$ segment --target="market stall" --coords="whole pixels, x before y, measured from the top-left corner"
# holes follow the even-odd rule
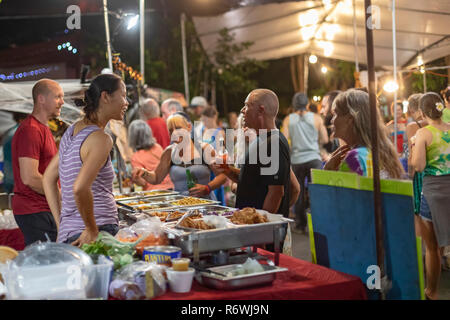
[[[68,245],[49,243],[43,243],[30,246],[19,253],[18,257],[0,270],[4,277],[9,299],[75,298],[132,299],[331,299],[366,299],[364,285],[358,277],[351,276],[298,259],[280,254],[280,244],[285,238],[288,219],[264,211],[247,208],[242,210],[221,206],[215,201],[181,195],[171,190],[153,190],[114,195],[118,204],[121,229],[115,237],[103,232],[96,241],[79,249]],[[65,269],[80,266],[83,286],[74,291],[63,285],[69,276]],[[29,280],[29,284],[19,287],[15,279],[19,276]],[[275,249],[274,253],[259,249],[265,244],[272,244]],[[39,284],[52,282],[44,288]]]

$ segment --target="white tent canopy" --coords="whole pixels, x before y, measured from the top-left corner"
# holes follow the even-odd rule
[[[36,81],[26,81],[22,82],[0,83],[0,111],[18,112],[25,113],[31,113],[33,109],[32,88],[35,85]],[[84,91],[88,85],[80,84],[80,80],[56,80],[61,86],[65,95],[64,100],[65,102],[61,110],[61,120],[70,124],[76,121],[81,116],[81,109],[75,106],[74,99],[84,97]]]
[[[239,8],[214,17],[193,17],[194,23],[203,47],[210,57],[215,50],[220,30],[227,27],[235,36],[235,42],[250,41],[254,43],[244,55],[259,60],[277,59],[304,53],[309,53],[336,59],[355,61],[355,48],[352,0],[317,0],[277,3]],[[450,54],[450,0],[396,0],[396,20],[397,66],[416,66],[419,54],[425,63],[446,56]],[[379,25],[374,30],[374,53],[376,66],[389,68],[393,65],[391,0],[372,0],[375,14],[379,12]],[[357,47],[357,60],[361,63],[366,64],[364,0],[355,0]]]

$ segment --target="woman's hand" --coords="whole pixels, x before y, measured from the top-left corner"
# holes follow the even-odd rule
[[[74,246],[80,247],[84,244],[88,244],[93,242],[97,239],[99,232],[98,230],[91,230],[85,229],[82,233],[78,239],[71,243]]]
[[[337,171],[339,167],[339,166],[346,156],[347,154],[351,149],[350,145],[345,145],[340,147],[331,154],[330,158],[326,163],[324,167],[324,170],[332,170]]]
[[[196,184],[194,188],[189,189],[189,194],[190,196],[199,197],[205,196],[209,195],[209,194],[211,190],[207,185]]]
[[[143,168],[137,167],[136,167],[132,169],[132,178],[133,182],[136,182],[140,180],[140,179],[144,179],[145,181],[144,175],[146,174],[147,170]]]

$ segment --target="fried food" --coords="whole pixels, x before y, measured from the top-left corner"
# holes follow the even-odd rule
[[[161,221],[165,221],[167,217],[170,212],[152,212],[148,214],[152,215],[150,216],[155,216],[160,218]]]
[[[235,224],[241,225],[246,224],[256,224],[268,222],[268,218],[260,214],[253,208],[245,208],[241,210],[239,210],[234,212],[230,219],[231,222]]]
[[[195,220],[190,217],[188,217],[184,219],[179,225],[180,226],[187,228],[203,230],[206,230],[215,229],[215,227],[207,224],[202,220]]]
[[[192,197],[188,197],[183,199],[182,199],[171,202],[172,205],[181,205],[179,206],[193,205],[209,203],[211,202],[208,200],[201,199]]]

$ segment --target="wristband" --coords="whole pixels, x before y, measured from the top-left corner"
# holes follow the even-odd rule
[[[210,193],[211,193],[212,190],[210,186],[207,184],[206,186],[208,195]]]

